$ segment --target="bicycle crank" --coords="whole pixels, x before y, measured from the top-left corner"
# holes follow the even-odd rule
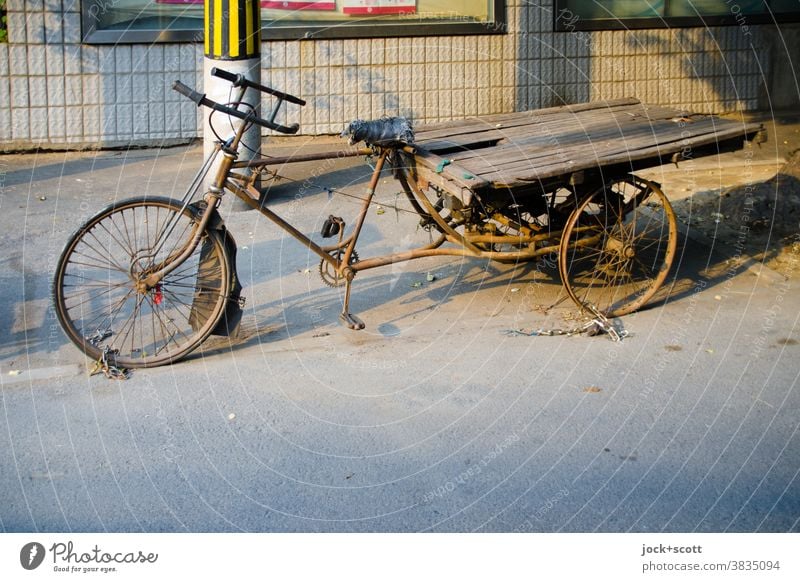
[[[324,259],[321,259],[319,265],[319,274],[324,284],[330,287],[339,287],[345,284],[347,278],[337,273],[332,263]],[[331,257],[338,259],[343,256],[343,250],[339,249],[330,252]],[[350,266],[359,260],[357,252],[353,249],[349,262]]]

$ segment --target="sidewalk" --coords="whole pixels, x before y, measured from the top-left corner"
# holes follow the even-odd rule
[[[747,121],[761,121],[767,129],[767,141],[744,149],[738,152],[683,162],[677,166],[663,166],[640,173],[661,183],[681,221],[695,238],[716,251],[728,257],[742,258],[755,265],[767,267],[786,277],[796,277],[800,272],[800,159],[792,154],[800,149],[800,112],[783,112],[774,119],[766,114],[747,115]]]

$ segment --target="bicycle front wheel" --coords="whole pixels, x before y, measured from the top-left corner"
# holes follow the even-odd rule
[[[98,359],[104,352],[112,354],[117,366],[131,368],[158,366],[176,361],[190,353],[209,335],[223,314],[230,289],[232,269],[221,237],[214,230],[207,230],[191,256],[151,288],[141,283],[147,275],[162,268],[181,251],[192,236],[197,222],[191,208],[183,209],[179,202],[165,198],[148,197],[128,200],[110,206],[83,225],[67,244],[58,263],[53,288],[57,317],[70,340],[92,359]]]

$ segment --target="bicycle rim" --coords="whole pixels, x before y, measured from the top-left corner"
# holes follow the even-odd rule
[[[86,223],[69,241],[59,262],[54,283],[54,296],[59,320],[71,341],[94,360],[104,352],[111,353],[117,366],[130,368],[156,366],[176,361],[192,351],[207,337],[223,313],[229,291],[231,267],[220,238],[215,231],[205,231],[200,243],[190,257],[151,289],[144,290],[135,283],[149,272],[157,269],[178,254],[193,233],[195,222],[191,209],[181,210],[181,203],[168,199],[151,197],[125,201],[111,206]]]
[[[651,299],[667,277],[677,247],[677,221],[669,201],[656,184],[632,176],[625,176],[599,189],[581,203],[571,216],[563,232],[559,262],[559,269],[566,291],[577,304],[584,307],[590,306],[609,317],[625,315],[639,309]]]

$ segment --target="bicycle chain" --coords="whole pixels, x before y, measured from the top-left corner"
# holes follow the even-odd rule
[[[620,342],[630,334],[627,330],[618,331],[610,320],[600,312],[592,304],[586,304],[583,306],[595,316],[590,320],[578,327],[567,329],[559,328],[545,329],[541,328],[533,331],[526,331],[519,329],[506,330],[504,334],[517,336],[518,335],[531,337],[538,336],[568,336],[579,335],[585,333],[591,337],[598,335],[605,334],[609,335],[610,339],[615,342]]]
[[[106,378],[114,380],[126,380],[130,378],[131,374],[130,370],[116,365],[114,356],[120,352],[116,349],[112,350],[109,346],[105,346],[102,351],[100,356],[89,373],[90,377],[100,373],[104,374]],[[109,329],[103,330],[98,329],[90,336],[85,337],[86,341],[96,348],[101,341],[111,336],[113,332]]]

